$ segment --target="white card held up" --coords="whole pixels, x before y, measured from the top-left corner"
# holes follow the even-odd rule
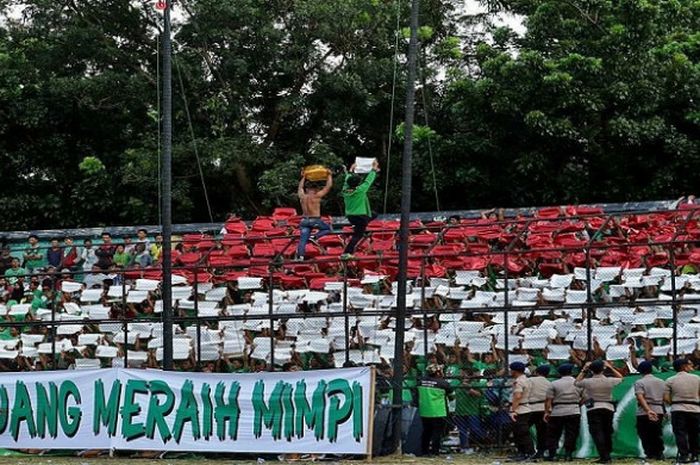
[[[364,174],[369,173],[372,169],[373,164],[376,158],[356,157],[355,162],[355,167],[354,172],[358,174]]]

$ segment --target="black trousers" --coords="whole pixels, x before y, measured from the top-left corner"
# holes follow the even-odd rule
[[[422,449],[423,455],[439,455],[441,442],[443,436],[445,432],[447,422],[445,417],[430,418],[426,417],[421,417],[423,426],[422,439]]]
[[[601,460],[610,460],[612,449],[613,421],[614,411],[602,408],[587,411],[588,416],[589,430]]]
[[[671,420],[673,431],[676,441],[679,457],[685,457],[698,455],[700,448],[698,442],[698,436],[700,428],[700,413],[675,411],[671,413]]]
[[[530,433],[530,413],[526,414],[521,414],[517,415],[513,427],[513,437],[518,453],[524,455],[534,455],[534,449],[532,439]]]
[[[344,253],[351,254],[354,252],[355,248],[360,241],[364,236],[368,225],[372,218],[368,216],[348,216],[347,218],[353,227],[353,234],[344,251]]]
[[[536,411],[529,414],[529,425],[535,427],[536,435],[536,452],[541,455],[547,450],[547,435],[546,437],[547,425],[544,419],[544,411]]]
[[[660,415],[657,421],[651,421],[647,415],[638,415],[636,418],[637,432],[642,444],[645,455],[648,458],[660,459],[663,457],[664,445],[663,441],[662,420],[663,416]]]
[[[555,457],[558,449],[562,433],[564,434],[564,449],[566,454],[570,455],[574,453],[576,448],[576,444],[580,430],[580,415],[569,415],[565,416],[550,416],[547,431],[547,448],[549,451],[549,457]]]

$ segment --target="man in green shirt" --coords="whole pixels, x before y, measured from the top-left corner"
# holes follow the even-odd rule
[[[345,256],[350,256],[354,251],[356,246],[363,237],[368,225],[372,218],[371,208],[368,197],[368,192],[376,177],[379,167],[378,162],[374,160],[372,170],[363,178],[359,175],[354,173],[355,165],[351,166],[350,173],[346,174],[342,192],[345,205],[345,212],[346,216],[353,227],[353,234],[344,251]]]
[[[11,267],[5,272],[5,276],[7,279],[8,284],[13,286],[16,285],[19,277],[24,277],[28,275],[28,271],[25,269],[20,267],[20,261],[17,257],[13,258]]]
[[[432,364],[427,367],[427,376],[421,379],[418,384],[418,404],[419,414],[423,423],[422,448],[424,455],[439,455],[441,442],[446,429],[448,412],[448,398],[454,398],[453,390],[449,383],[443,379],[442,369],[440,365]]]
[[[45,256],[42,249],[39,244],[39,237],[33,234],[28,237],[29,247],[24,252],[24,267],[31,272],[32,272],[36,269],[44,268],[45,264],[44,260]]]

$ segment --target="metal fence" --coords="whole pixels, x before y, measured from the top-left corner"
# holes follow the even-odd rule
[[[485,447],[502,444],[508,432],[503,407],[490,401],[494,384],[503,383],[509,362],[520,360],[531,366],[572,362],[579,365],[596,357],[611,360],[625,373],[633,373],[638,359],[652,359],[661,371],[679,354],[697,358],[700,299],[700,228],[696,209],[604,215],[597,211],[549,217],[545,215],[501,221],[487,218],[447,223],[411,223],[406,344],[404,348],[405,384],[419,378],[428,363],[443,364],[458,390],[483,392],[471,400],[462,395],[462,411],[474,413],[452,416],[457,431],[471,431],[470,443]],[[352,259],[340,258],[347,228],[322,240],[315,256],[299,263],[292,259],[298,237],[292,220],[273,235],[247,233],[236,237],[185,237],[174,268],[174,354],[176,369],[228,372],[322,368],[372,363],[387,374],[395,357],[393,328],[396,303],[397,224],[381,223],[371,228]],[[159,267],[36,271],[23,276],[7,274],[3,299],[5,317],[0,322],[3,347],[0,351],[0,369],[7,371],[40,370],[105,366],[160,367],[163,356],[160,273]],[[231,258],[227,253],[236,246],[248,256]]]

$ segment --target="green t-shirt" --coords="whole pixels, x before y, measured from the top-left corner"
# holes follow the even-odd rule
[[[25,268],[19,267],[16,269],[10,268],[5,271],[5,277],[9,284],[13,285],[17,283],[17,276],[27,276],[28,272]]]
[[[445,390],[438,388],[422,386],[418,387],[419,414],[421,417],[432,418],[443,418],[447,416],[447,406]]]
[[[498,368],[498,364],[490,363],[483,362],[479,360],[476,360],[472,362],[472,366],[476,369],[482,371],[488,369],[496,369]]]
[[[350,174],[346,175],[342,193],[345,204],[345,212],[346,216],[371,216],[371,208],[367,193],[376,177],[376,171],[372,170],[367,175],[364,181],[354,189],[352,191],[348,185],[348,181],[352,175]]]
[[[46,263],[45,258],[45,253],[41,248],[37,246],[38,247],[29,247],[25,249],[24,254],[32,256],[39,256],[39,259],[27,259],[23,265],[30,271],[38,268],[44,267]]]
[[[470,386],[462,386],[456,389],[456,407],[455,414],[461,416],[475,416],[480,414],[482,405],[484,404],[483,397],[486,387],[486,380],[482,379],[470,383]],[[470,395],[469,390],[473,388],[481,393],[481,396]]]
[[[461,385],[461,379],[456,379],[461,376],[462,369],[461,365],[457,364],[450,364],[445,367],[445,378],[453,378],[447,380],[453,387]]]
[[[127,253],[126,252],[118,253],[120,252],[115,252],[113,259],[114,264],[118,266],[125,267],[129,264],[131,260],[131,256]]]

